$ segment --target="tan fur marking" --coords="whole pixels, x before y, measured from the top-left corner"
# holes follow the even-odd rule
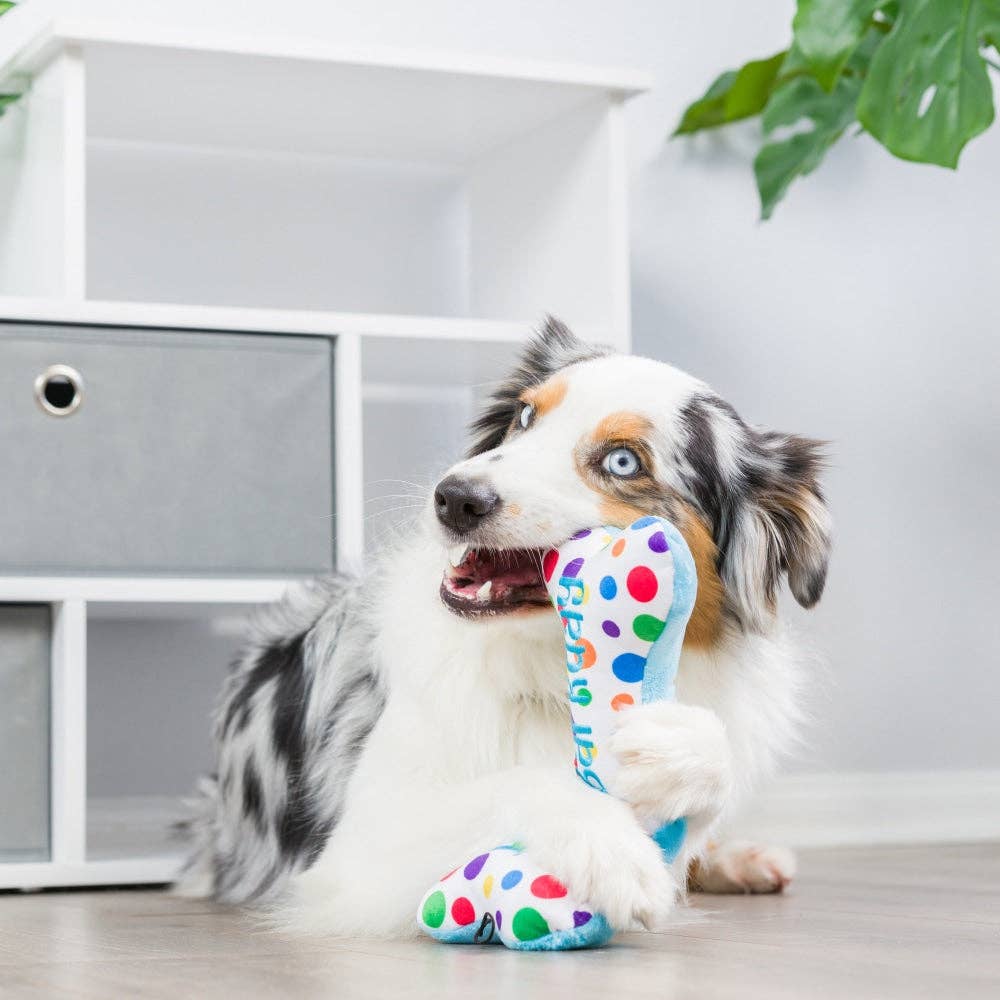
[[[698,582],[696,602],[685,633],[684,645],[702,649],[711,648],[719,640],[722,630],[723,585],[717,571],[717,549],[708,529],[692,508],[683,503],[682,507],[686,516],[678,526],[693,555],[696,567]]]
[[[611,441],[639,441],[650,438],[654,429],[652,424],[645,416],[629,411],[618,411],[603,418],[595,428],[591,435],[591,439],[596,443]]]
[[[506,512],[513,517],[517,517],[521,515],[522,509],[520,505],[516,503],[511,503],[506,505]]]
[[[600,502],[599,509],[603,524],[624,528],[642,517],[646,516],[647,512],[616,498],[607,497]]]
[[[540,416],[558,407],[564,399],[568,389],[568,382],[564,375],[555,375],[540,385],[524,392],[521,397],[522,401],[529,403],[535,407],[536,414]]]

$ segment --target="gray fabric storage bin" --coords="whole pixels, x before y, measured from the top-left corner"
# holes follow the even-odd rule
[[[273,574],[327,572],[333,565],[332,341],[320,338],[0,323],[0,451],[3,455],[0,496],[5,528],[0,534],[0,573]],[[82,377],[81,403],[69,416],[46,413],[35,393],[36,378],[54,365],[67,365]]]
[[[0,605],[0,862],[47,860],[49,855],[50,611],[48,606]]]

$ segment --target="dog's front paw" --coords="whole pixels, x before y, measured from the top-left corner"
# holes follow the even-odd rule
[[[638,925],[650,929],[661,926],[674,906],[679,888],[674,872],[664,864],[658,846],[638,825],[627,806],[605,795],[599,795],[588,789],[581,789],[591,801],[585,815],[555,815],[536,824],[524,840],[526,849],[534,860],[556,875],[578,899],[584,900],[607,919],[616,930],[625,930]]]
[[[702,708],[669,701],[635,707],[625,712],[608,745],[622,763],[610,787],[613,794],[631,804],[642,821],[660,824],[685,816],[707,824],[714,821],[728,801],[732,787],[731,752],[723,725],[715,713]]]

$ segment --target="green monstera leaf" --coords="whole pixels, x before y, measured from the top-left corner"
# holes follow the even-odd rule
[[[832,91],[851,54],[860,42],[870,24],[876,9],[884,4],[884,0],[798,0],[793,25],[795,44],[818,83],[827,91]]]
[[[871,134],[899,158],[955,168],[966,142],[983,132],[994,120],[992,85],[979,48],[991,38],[996,38],[1000,27],[1000,0],[907,0],[901,3],[898,19],[873,58],[868,79],[860,95],[857,109],[858,119]]]
[[[721,75],[701,99],[690,106],[674,135],[682,135],[760,114],[763,127],[763,143],[754,165],[764,219],[768,219],[794,179],[814,171],[831,145],[856,121],[895,157],[955,168],[963,147],[992,124],[995,115],[989,66],[1000,71],[1000,0],[798,0],[793,25],[793,41],[788,51]]]
[[[16,5],[12,0],[0,0],[0,17]]]
[[[798,78],[777,91],[765,110],[763,121],[765,133],[772,134],[784,126],[790,130],[788,135],[765,142],[754,161],[754,171],[761,202],[761,218],[770,219],[776,205],[783,197],[792,181],[813,171],[821,162],[827,151],[854,119],[854,107],[860,87],[858,82],[842,78],[832,92],[828,94],[813,78]],[[801,123],[801,130],[795,129]]]
[[[830,147],[855,120],[855,108],[872,55],[880,39],[879,32],[870,29],[849,60],[847,71],[841,74],[833,90],[829,93],[811,76],[797,77],[775,91],[761,117],[766,140],[754,162],[754,170],[761,202],[761,217],[767,220],[794,180],[811,172],[819,165]]]
[[[766,59],[750,61],[738,70],[727,71],[717,78],[702,97],[687,108],[673,135],[679,136],[723,125],[760,114],[772,94],[787,53],[781,52]]]

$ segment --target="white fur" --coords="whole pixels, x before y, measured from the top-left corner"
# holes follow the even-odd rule
[[[348,785],[342,817],[313,867],[295,876],[275,920],[299,931],[347,935],[402,935],[415,932],[414,906],[429,884],[474,853],[515,839],[616,926],[656,926],[668,915],[684,884],[689,859],[703,852],[709,834],[737,794],[746,794],[790,744],[797,719],[798,659],[778,624],[770,620],[758,635],[731,628],[713,653],[684,651],[678,678],[679,704],[638,708],[624,715],[613,745],[624,761],[618,788],[624,801],[596,793],[574,778],[558,621],[548,612],[469,622],[448,611],[437,596],[448,543],[428,510],[421,529],[379,572],[371,614],[376,637],[372,656],[388,691],[387,702]],[[536,426],[499,446],[501,462],[482,455],[458,464],[450,471],[487,477],[509,505],[477,538],[480,545],[540,547],[559,543],[575,530],[600,521],[600,495],[582,485],[573,463],[573,448],[604,414],[625,408],[646,414],[656,427],[666,453],[678,435],[677,408],[704,384],[674,369],[632,357],[584,362],[570,370],[570,390],[558,409],[538,419]],[[690,817],[690,836],[672,870],[665,868],[640,819]],[[657,470],[667,482],[672,469]],[[734,461],[723,447],[721,461]]]

